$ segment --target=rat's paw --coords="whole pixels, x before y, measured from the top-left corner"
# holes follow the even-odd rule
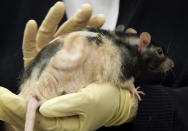
[[[139,88],[140,90],[140,86],[136,87],[138,88],[134,88],[131,90],[130,91],[133,97],[135,97],[135,95],[140,102],[142,100],[140,96],[140,94],[144,95],[146,94],[142,91],[138,91]]]

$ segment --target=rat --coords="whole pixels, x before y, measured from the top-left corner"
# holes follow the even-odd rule
[[[34,127],[35,115],[38,107],[47,100],[59,96],[79,91],[80,88],[84,88],[89,84],[95,82],[100,83],[109,82],[120,88],[127,88],[132,94],[137,96],[139,100],[141,99],[138,93],[140,93],[134,85],[134,79],[139,73],[144,71],[165,72],[174,67],[174,63],[160,46],[158,46],[152,41],[149,33],[143,32],[140,34],[136,34],[129,32],[125,33],[122,25],[114,31],[110,31],[97,28],[89,28],[76,31],[58,37],[52,41],[40,51],[36,57],[27,65],[21,79],[20,86],[20,91],[19,95],[25,99],[27,104],[26,120],[25,125],[25,131],[32,131]]]

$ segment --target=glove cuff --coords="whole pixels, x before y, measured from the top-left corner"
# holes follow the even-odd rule
[[[106,124],[105,125],[106,127],[113,126],[117,126],[127,122],[129,122],[135,118],[138,107],[138,102],[136,98],[132,96],[131,95],[129,91],[125,89],[121,89],[120,87],[120,93],[119,106],[117,110],[118,110],[113,118],[114,119],[112,119]]]

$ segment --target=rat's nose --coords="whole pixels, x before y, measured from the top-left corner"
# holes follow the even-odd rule
[[[173,60],[172,60],[169,58],[168,58],[163,62],[162,67],[163,72],[165,72],[173,68],[174,67],[174,63]]]
[[[170,64],[170,68],[172,68],[176,65],[174,63],[170,58],[169,66]]]

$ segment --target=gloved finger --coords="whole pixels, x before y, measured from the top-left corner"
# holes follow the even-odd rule
[[[72,116],[70,117],[58,118],[57,121],[58,124],[55,125],[56,127],[59,126],[57,131],[63,130],[64,131],[64,130],[67,131],[79,131],[80,127],[80,121],[78,116]]]
[[[37,55],[36,44],[35,46],[36,40],[37,28],[37,24],[35,20],[29,20],[26,25],[24,32],[24,35],[22,48],[24,60],[24,63],[25,67],[27,63],[25,63],[25,61],[26,61],[34,57],[35,57],[36,53]]]
[[[11,93],[8,93],[1,95],[1,101],[4,105],[5,108],[14,114],[15,117],[15,115],[18,116],[25,116],[26,110],[26,103],[22,97],[20,97],[10,92]]]
[[[44,20],[43,21],[39,29],[37,36],[37,50],[40,51],[47,43],[53,39],[53,36],[61,20],[64,15],[64,12],[65,8],[64,3],[59,1],[60,2],[58,2],[52,7],[51,8],[48,13]]]
[[[26,108],[26,104],[24,100],[20,97],[10,92],[5,94],[4,94],[0,96],[0,100],[1,106],[3,110],[4,114],[7,117],[5,117],[1,119],[13,125],[16,125],[18,128],[19,126],[23,128],[23,123],[25,119]]]
[[[125,32],[128,33],[137,34],[137,31],[136,30],[132,28],[128,28],[128,30],[127,28]]]
[[[84,106],[88,105],[90,102],[90,100],[88,100],[93,98],[88,98],[91,96],[86,96],[84,93],[80,92],[77,93],[73,93],[58,97],[51,99],[46,102],[42,104],[39,110],[41,114],[47,117],[63,117],[77,115],[83,113],[83,110],[81,109],[85,108]],[[62,102],[63,102],[63,104],[59,104]],[[64,109],[63,111],[61,110]],[[49,107],[50,106],[52,107]]]
[[[90,5],[88,4],[83,4],[81,8],[81,9],[78,10],[72,17],[73,18],[71,18],[60,26],[58,30],[55,34],[54,37],[56,37],[63,34],[71,32],[78,29],[78,28],[82,28],[85,27],[88,21],[91,16],[92,12],[92,9]]]
[[[9,92],[9,90],[3,87],[0,87],[0,96],[5,93]],[[5,118],[4,113],[1,105],[1,101],[0,103],[0,120],[3,120],[4,116]]]
[[[105,18],[103,14],[97,14],[99,15],[95,15],[90,18],[87,24],[87,26],[92,27],[101,27],[105,22]]]
[[[7,117],[5,113],[3,108],[4,106],[3,107],[1,100],[0,103],[0,120],[5,120],[3,121],[7,120]],[[2,95],[6,94],[11,93],[9,90],[3,87],[0,87],[0,99]]]
[[[49,118],[45,117],[39,113],[37,111],[36,115],[35,124],[36,129],[40,129],[40,131],[42,130],[47,131],[62,131],[62,130],[68,131],[72,130],[70,131],[77,131],[79,130],[80,122],[78,116],[65,117],[57,118]]]
[[[0,86],[0,97],[3,93],[4,94],[11,92],[9,90],[5,88]]]
[[[86,112],[84,111],[89,111],[93,109],[94,109],[95,106],[97,106],[98,102],[101,101],[101,93],[98,92],[105,92],[105,94],[103,94],[103,97],[106,97],[107,93],[109,95],[111,92],[112,90],[114,94],[114,92],[118,91],[117,88],[118,87],[114,87],[109,84],[100,84],[102,85],[95,84],[91,84],[85,88],[81,89],[79,92],[75,93],[73,93],[62,96],[57,97],[47,101],[48,102],[43,103],[39,110],[41,114],[47,117],[60,117],[65,116],[80,115],[80,114],[82,115]],[[105,89],[108,88],[108,90]]]
[[[136,98],[131,96],[130,91],[129,91],[126,89],[124,89],[120,88],[120,96],[119,103],[120,101],[119,106],[120,104],[119,109],[119,110],[116,114],[116,116],[105,124],[105,126],[109,127],[110,126],[114,125],[118,126],[116,125],[121,125],[123,123],[127,121],[130,121],[130,118],[132,121],[132,119],[136,113],[137,109],[137,102],[138,102]]]

